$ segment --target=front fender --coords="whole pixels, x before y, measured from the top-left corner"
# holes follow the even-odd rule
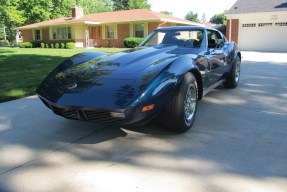
[[[155,105],[155,111],[159,111],[163,110],[165,106],[176,92],[182,80],[184,75],[188,72],[193,71],[193,70],[198,71],[198,70],[195,64],[196,59],[192,59],[197,56],[184,55],[179,57],[168,65],[153,79],[142,93],[138,98],[132,105],[136,105],[140,102],[142,106],[153,104]]]

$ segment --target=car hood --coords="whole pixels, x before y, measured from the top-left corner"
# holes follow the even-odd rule
[[[57,104],[61,105],[88,106],[102,108],[124,108],[135,99],[136,99],[150,81],[175,59],[180,55],[172,52],[176,49],[176,46],[170,46],[168,47],[159,47],[157,48],[151,47],[143,49],[140,48],[128,51],[112,54],[103,53],[94,58],[93,57],[93,52],[87,53],[83,53],[76,55],[65,61],[49,74],[45,80],[41,83],[36,92],[40,97]]]

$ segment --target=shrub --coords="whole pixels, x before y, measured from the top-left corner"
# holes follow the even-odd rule
[[[18,42],[17,44],[14,40],[13,42],[10,42],[10,46],[13,47],[18,47]]]
[[[139,45],[144,39],[145,38],[132,37],[124,39],[124,46],[127,48],[133,48]]]
[[[17,45],[21,48],[32,48],[33,46],[34,45],[30,42],[22,42]]]
[[[10,44],[8,40],[0,40],[0,46],[9,46]]]
[[[45,44],[43,43],[40,44],[41,48],[45,48]]]
[[[63,50],[65,48],[65,44],[63,43],[61,43],[60,46]]]
[[[75,49],[76,48],[76,44],[72,42],[68,42],[67,44],[66,42],[66,48],[69,49]]]
[[[55,48],[58,49],[59,47],[59,43],[55,43]]]
[[[33,41],[32,44],[33,49],[34,48],[38,48],[41,47],[41,42],[37,41]]]
[[[49,48],[49,44],[46,44],[45,47],[48,48]]]
[[[52,42],[50,45],[50,48],[54,48],[54,44]]]

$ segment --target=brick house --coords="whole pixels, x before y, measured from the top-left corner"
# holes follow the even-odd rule
[[[144,9],[139,9],[122,11],[98,13],[85,15],[83,13],[83,9],[79,7],[74,7],[72,10],[72,17],[68,18],[60,18],[28,25],[22,26],[18,28],[22,37],[22,41],[27,42],[41,42],[48,43],[75,42],[77,47],[124,47],[123,40],[128,37],[145,37],[156,28],[161,27],[183,25],[200,25],[200,24],[168,15]]]
[[[227,20],[226,35],[228,39],[236,42],[241,50],[258,51],[262,51],[287,52],[287,40],[286,36],[287,32],[287,0],[238,0],[230,9],[227,14]]]

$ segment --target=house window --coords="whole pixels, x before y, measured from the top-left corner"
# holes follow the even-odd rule
[[[274,24],[277,26],[281,26],[279,27],[287,26],[287,22],[278,22]]]
[[[242,27],[256,27],[256,23],[248,23],[246,24],[242,24]]]
[[[115,25],[107,25],[106,28],[106,35],[108,39],[114,39],[115,37],[115,32],[116,28],[115,30]]]
[[[142,23],[140,24],[135,24],[134,27],[134,36],[137,37],[143,38],[144,36],[144,24]]]
[[[258,27],[263,27],[272,26],[272,23],[258,23]]]
[[[71,31],[71,27],[61,27],[57,28],[54,28],[53,31],[53,39],[56,40],[63,40],[70,39],[72,38]]]
[[[39,30],[35,30],[35,40],[37,41],[41,40],[41,31]]]

